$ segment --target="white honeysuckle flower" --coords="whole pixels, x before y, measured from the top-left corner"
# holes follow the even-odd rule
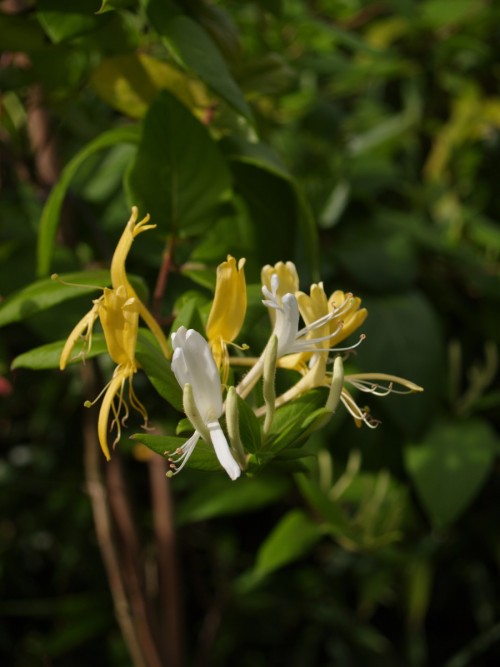
[[[200,437],[213,445],[218,460],[233,481],[241,475],[241,469],[232,454],[224,433],[218,421],[223,413],[222,388],[218,369],[208,343],[197,331],[180,327],[172,336],[173,355],[171,365],[172,370],[184,393],[184,402],[186,414],[196,430],[186,443],[175,452],[176,456],[169,459],[173,475],[183,468],[193,451]]]
[[[294,294],[288,293],[282,296],[280,301],[278,297],[279,279],[276,273],[271,276],[271,291],[266,286],[262,286],[262,292],[265,298],[263,304],[276,311],[276,317],[273,334],[278,338],[278,357],[301,352],[340,352],[354,349],[364,338],[363,334],[357,343],[348,347],[340,348],[329,348],[320,344],[336,336],[342,328],[343,324],[340,320],[338,326],[334,331],[322,336],[310,337],[311,333],[322,327],[334,318],[340,318],[343,309],[347,309],[349,303],[347,299],[340,308],[334,309],[326,315],[299,329],[300,312],[297,299]]]

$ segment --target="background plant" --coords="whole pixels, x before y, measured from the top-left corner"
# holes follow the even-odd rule
[[[499,127],[497,7],[485,1],[412,0],[236,3],[104,1],[101,10],[93,0],[2,1],[1,135],[1,370],[2,484],[0,649],[7,665],[122,665],[134,664],[348,665],[495,665],[499,658],[497,505],[499,232],[496,190]],[[257,296],[260,266],[292,258],[306,283],[323,278],[327,293],[340,287],[362,297],[370,315],[362,328],[368,338],[351,362],[351,370],[382,370],[412,379],[426,388],[422,396],[369,401],[373,414],[384,422],[376,431],[358,430],[342,412],[308,442],[312,456],[301,463],[290,460],[232,485],[223,474],[188,470],[168,484],[160,457],[141,462],[143,451],[125,437],[107,467],[98,459],[92,413],[81,406],[112,370],[102,356],[64,374],[52,370],[58,351],[36,358],[27,351],[65,338],[87,308],[92,293],[53,284],[49,273],[74,273],[80,282],[102,284],[131,203],[150,213],[159,230],[135,245],[127,264],[137,289],[166,329],[183,324],[200,328],[210,306],[217,264],[229,254],[246,259],[250,311],[241,338],[256,345],[265,343],[269,323]],[[136,383],[161,428],[174,429],[180,415],[166,412],[154,388],[141,376]],[[132,611],[132,625],[112,609],[122,595]]]

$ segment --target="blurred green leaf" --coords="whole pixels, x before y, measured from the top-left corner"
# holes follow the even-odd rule
[[[254,477],[241,477],[233,482],[228,479],[226,475],[211,479],[207,479],[187,496],[178,508],[177,519],[180,525],[226,516],[250,512],[275,502],[287,492],[290,486],[289,482],[285,477],[264,474]]]
[[[91,293],[110,284],[110,275],[108,270],[93,270],[60,275],[60,279],[66,283],[72,283],[72,285],[62,283],[57,280],[43,279],[32,284],[7,298],[0,305],[0,327],[21,320],[35,313],[53,306],[64,301],[78,297],[86,293]]]
[[[160,61],[142,53],[133,53],[112,56],[104,59],[92,73],[91,82],[92,86],[104,101],[127,116],[138,119],[143,117],[153,100],[160,90],[167,89],[185,105],[201,118],[205,114],[211,103],[206,88],[201,82],[194,79],[170,64]]]
[[[102,21],[106,21],[108,17],[100,17],[96,16],[98,0],[81,0],[69,2],[66,0],[38,0],[37,6],[38,12],[37,14],[41,24],[53,42],[58,43],[89,32],[99,26]]]
[[[437,411],[444,392],[444,347],[438,319],[426,296],[416,290],[398,295],[364,299],[363,304],[368,310],[368,317],[361,329],[367,338],[357,350],[356,365],[358,371],[390,373],[409,380],[423,387],[423,393],[402,396],[390,395],[384,398],[362,394],[363,405],[368,401],[372,414],[376,417],[388,416],[409,437],[418,437]]]
[[[382,221],[374,221],[369,225],[355,225],[339,230],[339,242],[334,252],[334,256],[340,266],[355,280],[372,291],[393,292],[411,288],[415,283],[418,273],[417,253],[412,241],[404,231],[396,231],[390,228]]]
[[[139,138],[138,128],[134,126],[115,128],[103,133],[84,147],[64,168],[57,184],[53,189],[45,205],[41,216],[38,240],[37,255],[38,275],[45,275],[49,271],[60,213],[64,198],[72,180],[78,169],[85,160],[94,153],[119,143],[136,143]]]
[[[452,3],[447,0],[427,0],[421,4],[421,12],[422,20],[433,28],[437,29],[449,26],[472,19],[475,15],[485,10],[486,6],[482,0],[454,0]]]
[[[0,14],[0,33],[2,36],[2,50],[29,53],[44,47],[44,34],[41,28],[33,18],[25,15],[21,16]]]
[[[229,174],[217,146],[210,136],[207,129],[196,120],[189,111],[168,92],[163,91],[157,97],[144,119],[142,135],[137,156],[128,176],[129,199],[151,214],[152,220],[163,229],[168,229],[183,236],[201,233],[211,225],[219,204],[229,197],[230,181]]]
[[[232,137],[221,142],[222,149],[231,161],[256,168],[254,169],[236,169],[237,185],[240,189],[254,215],[254,232],[257,236],[256,243],[261,255],[262,264],[283,260],[293,255],[292,243],[295,221],[301,233],[301,241],[305,247],[308,265],[314,280],[319,274],[319,250],[317,229],[309,206],[298,183],[275,153],[267,144],[249,142],[240,137]],[[266,179],[265,174],[258,171],[266,172],[288,183],[289,189],[272,179]]]
[[[419,497],[431,520],[438,527],[446,527],[455,521],[470,504],[479,491],[490,471],[496,457],[500,452],[500,440],[487,422],[477,419],[471,419],[466,421],[453,423],[440,422],[436,424],[421,442],[406,447],[405,452],[406,466],[416,488]]]
[[[112,11],[118,10],[130,7],[135,4],[136,4],[136,0],[101,0],[101,6],[95,14],[102,14],[107,12]]]
[[[323,533],[321,527],[310,519],[302,510],[296,509],[287,513],[276,525],[259,548],[254,569],[244,577],[257,581],[275,571],[305,556],[320,539]]]
[[[342,510],[338,502],[331,499],[326,491],[321,488],[315,480],[311,479],[309,475],[300,474],[295,476],[296,482],[300,491],[309,504],[314,512],[319,514],[322,519],[328,522],[329,529],[334,535],[345,537],[352,538],[353,532],[350,526],[350,522]]]

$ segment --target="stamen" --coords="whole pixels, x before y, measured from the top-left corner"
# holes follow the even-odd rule
[[[104,290],[105,288],[98,285],[82,284],[74,283],[63,280],[56,272],[51,275],[51,280],[55,281],[63,285],[68,286],[87,289],[98,290]]]
[[[201,436],[196,430],[193,435],[180,447],[176,449],[174,453],[177,457],[169,456],[167,460],[170,470],[166,473],[167,477],[172,477],[180,472],[186,464],[194,449],[200,437]],[[172,453],[166,450],[165,455],[171,454]]]

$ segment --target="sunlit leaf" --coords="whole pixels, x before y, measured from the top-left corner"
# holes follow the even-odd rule
[[[126,115],[137,119],[142,118],[159,91],[167,89],[202,120],[211,103],[210,98],[204,85],[170,64],[155,59],[145,53],[133,53],[124,55],[118,55],[107,58],[92,72],[91,85],[105,102]]]

